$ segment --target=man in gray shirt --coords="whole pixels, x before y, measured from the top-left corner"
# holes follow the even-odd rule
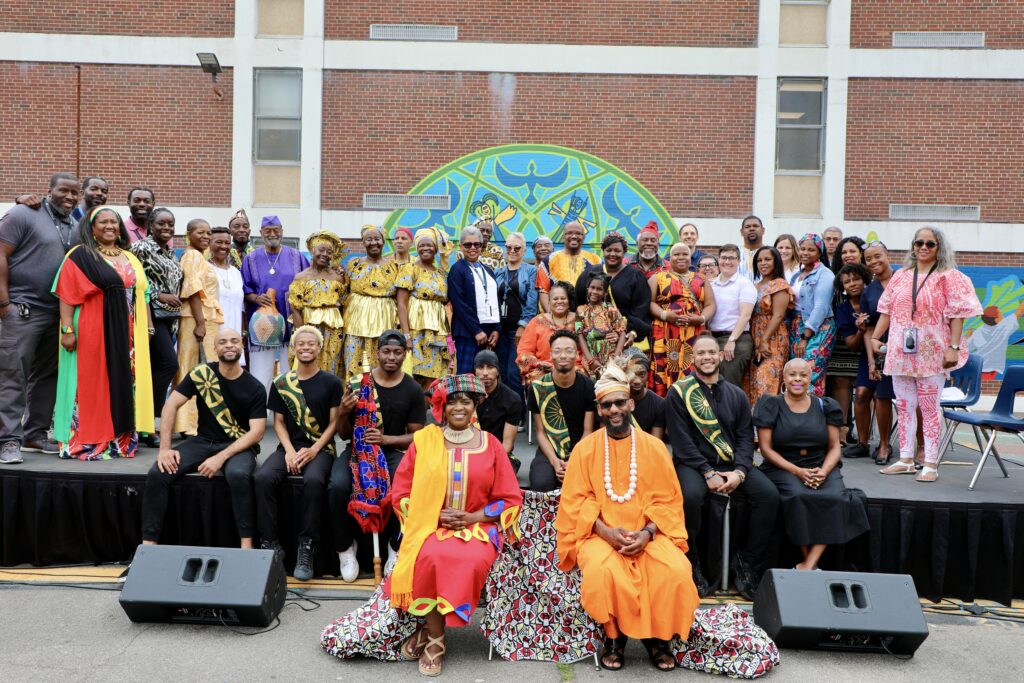
[[[15,206],[0,219],[0,464],[22,463],[21,450],[57,454],[57,444],[47,438],[54,408],[57,379],[57,354],[60,324],[58,299],[50,293],[54,279],[67,252],[79,241],[77,227],[70,215],[79,202],[80,190],[78,178],[73,173],[55,173],[50,180],[49,191],[39,210],[21,205]]]

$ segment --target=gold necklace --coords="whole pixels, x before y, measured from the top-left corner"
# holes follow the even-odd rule
[[[447,425],[445,425],[442,429],[444,437],[448,442],[455,444],[463,444],[468,442],[474,438],[474,431],[472,427],[468,427],[462,430],[456,430]]]
[[[106,256],[113,258],[119,257],[122,253],[122,249],[116,246],[110,247],[102,246],[98,246],[97,249],[100,253]]]

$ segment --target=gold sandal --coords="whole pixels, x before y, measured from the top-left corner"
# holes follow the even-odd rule
[[[419,664],[419,672],[423,675],[429,677],[438,677],[442,672],[443,657],[446,652],[446,647],[444,643],[444,636],[436,638],[430,637],[428,633],[427,639],[428,641],[423,650],[423,656],[426,656],[427,662],[427,666],[425,666],[421,655],[421,660]],[[426,651],[432,646],[440,647],[440,652],[432,656]],[[430,668],[436,663],[437,669]]]
[[[427,645],[422,642],[422,636],[427,635],[425,627],[421,626],[409,637],[402,643],[399,655],[403,661],[418,661]]]
[[[882,474],[887,475],[916,474],[917,471],[913,462],[908,463],[903,461],[898,461],[878,471]]]

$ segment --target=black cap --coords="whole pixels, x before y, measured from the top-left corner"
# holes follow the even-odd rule
[[[482,366],[490,366],[495,368],[499,368],[499,359],[495,352],[488,350],[482,350],[476,354],[474,362],[474,368],[478,368]]]
[[[406,346],[406,339],[404,334],[398,330],[390,329],[384,331],[378,338],[378,348],[382,348],[391,345],[396,345],[401,347],[404,349]]]

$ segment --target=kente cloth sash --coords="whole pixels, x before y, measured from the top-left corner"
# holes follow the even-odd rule
[[[190,371],[189,376],[196,388],[199,395],[213,415],[218,423],[232,440],[237,440],[246,435],[247,431],[240,426],[231,413],[224,399],[218,376],[210,366],[205,364],[198,364]],[[253,448],[258,454],[259,448],[257,444]]]
[[[293,419],[313,443],[317,442],[324,433],[307,404],[298,379],[297,372],[292,370],[277,377],[274,381],[274,385]],[[334,456],[335,448],[333,438],[324,447],[324,451]]]
[[[701,434],[715,449],[722,461],[732,462],[734,458],[733,449],[724,437],[718,420],[713,411],[696,378],[691,375],[678,380],[671,388],[682,397],[690,418],[697,427]]]
[[[559,402],[552,374],[548,373],[531,384],[545,433],[555,450],[556,457],[563,461],[568,461],[570,454],[570,437],[564,412]]]

